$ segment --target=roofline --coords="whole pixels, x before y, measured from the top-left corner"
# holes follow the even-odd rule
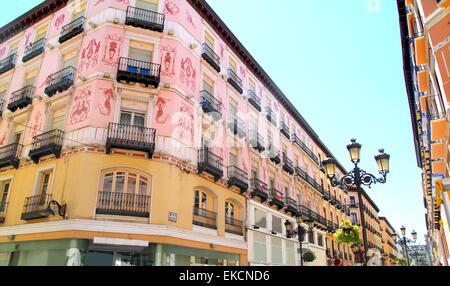
[[[322,150],[329,157],[335,158],[330,150],[325,145],[304,118],[265,71],[258,63],[223,21],[205,0],[186,0],[202,17],[222,38],[247,67],[257,76],[267,89],[273,93],[284,107]],[[338,168],[345,174],[347,174],[346,170],[338,161],[337,163]]]
[[[379,219],[385,221],[388,226],[395,232],[395,228],[394,228],[386,217],[382,216],[380,216]]]
[[[397,0],[400,28],[402,46],[403,62],[403,69],[405,80],[406,88],[410,110],[411,123],[412,125],[417,164],[420,169],[423,165],[419,144],[420,140],[418,132],[418,127],[416,117],[416,107],[414,87],[413,80],[411,74],[412,67],[411,62],[411,55],[409,49],[409,33],[407,21],[406,5],[404,0]]]

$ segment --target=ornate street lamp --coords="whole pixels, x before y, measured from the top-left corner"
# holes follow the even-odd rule
[[[336,179],[336,169],[337,161],[333,158],[327,158],[322,161],[323,168],[326,175],[330,181],[333,187],[340,186],[355,189],[358,194],[358,199],[361,221],[361,226],[363,231],[364,251],[364,265],[367,265],[367,259],[368,245],[365,218],[363,209],[364,205],[362,199],[362,190],[361,186],[367,186],[371,189],[372,184],[381,183],[386,183],[386,178],[389,171],[389,165],[390,155],[385,153],[383,148],[379,150],[379,154],[375,156],[375,158],[377,165],[378,171],[381,177],[379,178],[359,168],[358,165],[360,161],[360,156],[362,145],[356,142],[356,139],[352,139],[350,144],[346,146],[350,156],[350,159],[354,166],[353,170],[339,180]]]
[[[396,244],[397,243],[399,238],[405,248],[405,252],[407,260],[407,265],[410,266],[410,261],[408,251],[408,243],[411,244],[416,243],[417,239],[417,233],[414,229],[411,234],[412,240],[406,237],[406,229],[403,225],[400,229],[402,236],[403,237],[401,237],[394,232],[392,235],[392,238]],[[417,257],[417,252],[416,255]]]
[[[300,246],[300,262],[302,267],[303,265],[303,249],[302,244],[305,238],[305,236],[308,232],[308,230],[311,231],[313,227],[313,222],[308,222],[308,229],[304,228],[299,222],[297,229],[294,229],[293,224],[288,220],[287,219],[285,223],[286,233],[286,237],[288,238],[292,238],[296,236],[298,237],[298,239]]]

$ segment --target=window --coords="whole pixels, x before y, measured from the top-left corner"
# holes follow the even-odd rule
[[[262,210],[255,208],[255,226],[262,228],[267,228],[267,222],[266,213]]]
[[[282,220],[281,218],[276,216],[272,216],[272,230],[273,232],[281,234],[282,232]]]
[[[281,238],[272,237],[272,263],[277,264],[282,264],[282,242]]]
[[[229,155],[229,165],[232,166],[237,166],[237,156],[235,154],[231,153]]]
[[[101,188],[102,192],[120,193],[124,193],[142,195],[147,195],[148,193],[149,179],[146,177],[136,173],[127,171],[116,171],[105,173],[103,177],[103,182]]]
[[[318,236],[318,245],[322,247],[324,246],[323,243],[323,235],[322,234],[318,234],[317,238]]]
[[[312,244],[313,244],[315,243],[314,238],[314,232],[310,231],[309,233],[308,231],[308,242]]]
[[[59,130],[64,130],[65,111],[64,109],[61,109],[53,112],[52,125],[52,130],[58,129]]]
[[[292,241],[286,240],[286,249],[287,265],[293,266],[294,264],[295,266],[295,260],[296,254],[297,252],[295,250],[295,243]]]
[[[205,42],[210,48],[214,50],[215,48],[215,42],[214,38],[209,32],[205,32]]]
[[[353,224],[357,224],[357,214],[356,213],[352,213],[351,215],[352,221]]]
[[[352,205],[356,204],[355,197],[354,196],[350,196],[350,204]]]
[[[140,43],[135,42],[131,41],[128,55],[130,59],[138,60],[140,61],[147,62],[151,62],[152,60],[153,50],[153,46],[148,44]]]
[[[235,73],[237,73],[237,64],[235,60],[234,62],[234,60],[230,58],[229,62],[229,66],[230,70],[231,70]]]
[[[253,240],[254,238],[253,247],[253,259],[255,262],[266,263],[267,258],[266,239],[266,235],[263,234],[258,232],[253,232]]]
[[[36,32],[36,36],[34,42],[36,42],[40,40],[45,38],[47,33],[48,28],[48,24],[46,24],[38,28]]]
[[[79,1],[78,2],[75,6],[74,4],[72,8],[71,6],[72,12],[72,20],[78,19],[80,17],[84,16],[86,8],[87,8],[87,3],[88,2],[84,1],[83,2]]]
[[[195,201],[194,206],[196,209],[200,209],[205,210],[207,209],[207,194],[204,192],[199,191],[195,191]]]
[[[214,95],[214,81],[205,76],[203,82],[203,90],[207,91],[209,94]]]
[[[251,79],[249,81],[249,89],[255,93],[256,93],[256,86],[255,82]]]
[[[158,11],[157,0],[136,0],[136,8],[147,10],[151,11],[156,12]]]
[[[235,215],[235,207],[233,203],[229,202],[225,202],[225,213],[227,220],[227,222],[233,223]]]
[[[7,201],[8,201],[8,193],[9,195],[11,181],[9,179],[8,181],[4,181],[0,183],[0,212],[2,212],[5,210]]]
[[[120,120],[120,124],[127,125],[142,127],[146,126],[145,125],[145,114],[129,111],[121,111]]]
[[[36,196],[40,196],[40,205],[46,204],[45,203],[47,195],[50,193],[50,185],[53,173],[53,169],[48,171],[44,171],[39,174],[38,183],[38,187],[37,191]]]

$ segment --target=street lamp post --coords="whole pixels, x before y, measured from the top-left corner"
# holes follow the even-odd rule
[[[364,248],[364,265],[367,265],[367,258],[368,246],[367,233],[365,225],[364,206],[362,199],[362,190],[361,186],[367,186],[370,188],[372,184],[381,183],[386,183],[386,178],[389,171],[389,165],[390,155],[385,153],[383,149],[379,150],[380,154],[376,155],[375,158],[379,174],[383,177],[378,178],[362,169],[360,169],[358,165],[360,161],[360,153],[362,145],[356,142],[356,139],[352,139],[350,144],[347,147],[351,160],[354,165],[353,170],[339,180],[336,179],[336,167],[337,161],[333,158],[328,158],[321,162],[325,172],[333,187],[339,186],[344,187],[354,188],[358,194],[358,199],[363,236]]]
[[[308,232],[309,231],[300,224],[302,223],[298,223],[298,225],[297,229],[293,229],[293,225],[288,219],[285,223],[286,230],[286,234],[287,238],[292,238],[296,236],[298,237],[298,239],[300,246],[300,263],[302,267],[303,265],[303,249],[302,245],[305,238],[305,236]],[[312,226],[310,225],[308,226],[309,230],[312,230]]]
[[[405,248],[405,252],[407,261],[407,265],[410,266],[410,262],[408,250],[408,243],[415,243],[417,240],[417,232],[413,230],[411,234],[412,238],[412,240],[406,237],[406,229],[403,225],[400,229],[402,236],[403,237],[401,237],[394,232],[392,235],[393,240],[397,243],[397,238],[399,238],[404,246]]]

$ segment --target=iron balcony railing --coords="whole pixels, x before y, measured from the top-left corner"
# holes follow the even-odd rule
[[[21,217],[22,220],[28,220],[41,218],[45,218],[46,216],[43,212],[47,207],[49,203],[51,200],[51,194],[40,194],[40,195],[29,197],[25,199],[25,201]]]
[[[45,48],[46,39],[41,39],[33,43],[26,47],[22,60],[24,62],[28,61],[44,52]]]
[[[241,193],[247,192],[248,188],[249,188],[248,179],[248,173],[244,171],[236,166],[229,166],[227,171],[228,175],[228,186],[234,186],[238,187],[241,191]]]
[[[150,217],[150,211],[149,207],[150,197],[149,195],[144,195],[128,193],[112,192],[106,191],[98,192],[98,197],[97,201],[96,214],[107,215],[137,217],[147,218]]]
[[[222,103],[212,95],[212,94],[205,90],[204,90],[200,92],[200,104],[202,107],[203,112],[210,115],[216,119],[218,120],[218,119],[222,118]]]
[[[125,24],[145,29],[147,29],[159,32],[164,32],[165,16],[166,15],[143,9],[129,6],[126,12],[126,17]]]
[[[303,205],[300,205],[301,216],[302,216],[304,220],[313,222],[318,226],[323,228],[326,229],[327,224],[327,220],[319,214],[313,211],[309,208]]]
[[[287,124],[283,121],[281,121],[280,124],[281,133],[286,136],[289,140],[291,138],[290,135],[290,130]]]
[[[319,160],[318,158],[310,148],[306,146],[306,144],[296,135],[298,134],[293,134],[292,137],[292,141],[300,147],[313,161],[315,163],[318,165],[319,165]]]
[[[331,200],[331,196],[330,192],[323,189],[323,198],[325,201],[329,201]]]
[[[82,16],[76,19],[70,23],[62,27],[59,39],[59,43],[62,43],[70,39],[83,32],[85,28],[85,26],[86,18]]]
[[[116,148],[130,150],[134,150],[138,151],[147,152],[150,159],[152,158],[155,149],[155,145],[156,129],[117,123],[109,123],[107,137],[106,146],[107,154],[110,154],[112,148]]]
[[[119,59],[118,71],[117,76],[117,81],[124,81],[128,83],[132,82],[144,84],[147,88],[150,85],[158,88],[160,81],[160,65],[155,63],[147,62],[139,60],[127,58],[122,58]]]
[[[269,120],[275,127],[277,127],[276,116],[273,112],[272,109],[268,106],[267,105],[265,109],[266,113],[266,117],[268,121]]]
[[[264,144],[264,140],[262,136],[255,130],[250,130],[249,133],[249,140],[250,144],[254,149],[259,151],[260,152],[264,152],[265,150]]]
[[[337,199],[335,195],[331,195],[331,199],[330,200],[331,204],[337,206],[338,203]]]
[[[294,168],[295,172],[295,175],[301,178],[305,181],[311,186],[318,191],[319,191],[319,193],[323,195],[325,192],[320,184],[313,178],[305,171],[298,166]]]
[[[40,158],[48,155],[52,154],[59,158],[61,153],[63,141],[64,132],[55,128],[54,130],[49,131],[36,136],[32,140],[32,145],[29,154],[30,158],[32,159],[34,163],[38,163]]]
[[[242,82],[241,78],[231,69],[228,69],[228,76],[227,81],[241,94],[243,93],[243,89]]]
[[[243,120],[239,118],[235,115],[230,115],[228,119],[228,125],[227,123],[228,128],[232,133],[232,134],[236,135],[240,138],[242,139],[243,138],[246,136],[245,129],[245,124]]]
[[[207,43],[204,43],[203,45],[202,58],[207,62],[218,72],[220,72],[221,68],[220,67],[220,58],[214,51]]]
[[[285,203],[284,194],[281,192],[273,188],[273,189],[270,190],[270,202],[269,200],[270,205],[275,205],[280,208],[284,208]]]
[[[260,180],[256,178],[252,178],[251,181],[251,196],[254,197],[259,197],[263,202],[266,201],[269,197],[268,189],[266,184]]]
[[[23,88],[12,93],[10,101],[7,107],[11,112],[15,112],[17,109],[21,109],[26,107],[32,103],[33,96],[35,92],[35,87],[31,86],[27,86]]]
[[[225,232],[241,236],[244,234],[244,224],[243,222],[232,217],[225,216]]]
[[[276,164],[280,164],[281,163],[280,152],[278,149],[271,144],[269,144],[268,149],[268,155],[270,160]]]
[[[208,228],[213,229],[217,229],[217,214],[214,212],[199,208],[195,207],[193,209],[193,224],[199,226]]]
[[[298,206],[296,200],[295,200],[291,198],[287,197],[286,200],[286,209],[287,211],[292,213],[295,216],[297,216],[299,211]]]
[[[209,148],[205,148],[198,151],[198,172],[200,173],[205,172],[210,174],[214,176],[215,181],[217,181],[221,178],[222,178],[224,174],[223,169],[223,158],[220,157],[209,150]]]
[[[14,68],[16,63],[17,54],[15,53],[11,55],[0,61],[0,74],[2,74]]]
[[[13,143],[2,147],[0,147],[0,168],[6,167],[8,166],[12,166],[17,169],[19,166],[21,153],[22,151],[22,145],[17,143]]]
[[[285,153],[283,153],[283,170],[292,175],[294,174],[294,165],[292,160],[288,158],[287,154]]]
[[[249,89],[248,91],[248,95],[247,95],[249,103],[254,107],[255,107],[260,113],[262,109],[261,104],[261,100],[252,89]]]
[[[69,66],[51,75],[47,78],[47,84],[44,93],[50,97],[51,97],[58,92],[62,92],[66,90],[74,84],[75,78],[76,69],[70,66]]]

